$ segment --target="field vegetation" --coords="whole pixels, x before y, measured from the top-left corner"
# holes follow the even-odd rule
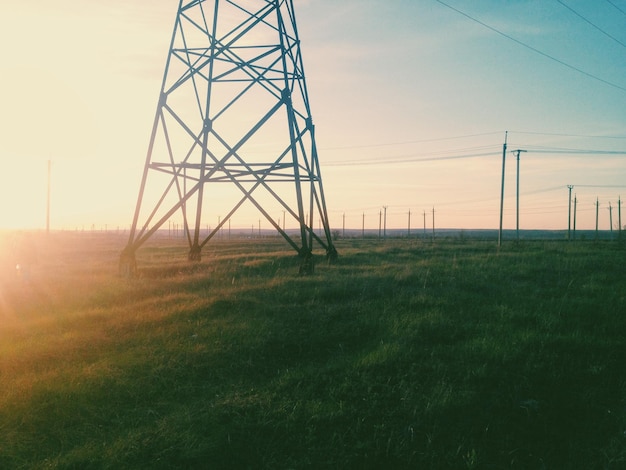
[[[436,240],[338,240],[338,262],[328,266],[320,255],[313,275],[298,277],[298,261],[291,249],[278,239],[221,241],[208,245],[201,263],[188,264],[184,247],[171,239],[153,240],[138,252],[139,277],[130,280],[117,277],[117,262],[124,240],[116,236],[61,233],[31,239],[31,259],[17,272],[12,241],[5,237],[0,280],[0,468],[105,469],[136,468],[287,469],[291,468],[626,469],[626,251],[618,242],[510,241],[498,249],[495,242],[455,238]]]

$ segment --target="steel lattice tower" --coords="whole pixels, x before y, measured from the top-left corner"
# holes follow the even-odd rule
[[[189,244],[189,261],[200,261],[202,249],[244,203],[251,203],[302,257],[301,272],[311,272],[313,242],[318,241],[331,259],[337,255],[331,236],[315,140],[315,129],[313,124],[292,0],[180,0],[128,243],[120,258],[120,271],[128,275],[134,274],[136,267],[135,254],[138,248],[175,215],[182,216],[185,234]],[[211,230],[203,219],[210,210],[214,214],[223,209],[217,226]],[[297,222],[298,235],[290,235],[285,229],[285,216]],[[318,216],[322,235],[315,234],[313,226]],[[283,214],[283,228],[271,215]]]

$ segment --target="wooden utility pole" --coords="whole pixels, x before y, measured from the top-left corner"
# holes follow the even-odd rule
[[[503,215],[504,193],[505,174],[505,170],[506,152],[507,146],[508,130],[505,134],[505,140],[503,145],[502,162],[502,172],[501,189],[500,212],[499,234],[498,237],[498,246],[501,246],[502,239],[503,221]]]
[[[571,220],[571,207],[572,199],[571,194],[573,186],[572,185],[568,185],[567,187],[569,191],[568,204],[568,230],[567,239],[570,240]]]
[[[435,235],[435,209],[433,206],[432,213],[432,235],[433,241],[434,243]]]
[[[365,215],[363,211],[362,218],[362,238],[365,238]]]
[[[519,240],[519,192],[520,170],[520,152],[526,152],[526,150],[522,150],[518,149],[513,152],[516,152],[517,168],[516,178],[517,182],[516,187],[516,235],[518,242]]]
[[[387,206],[383,206],[384,212],[384,237],[386,240],[386,236],[387,214]]]
[[[577,205],[577,197],[575,194],[574,199],[574,210],[573,229],[573,238],[576,239],[576,223]]]
[[[618,199],[618,240],[621,240],[622,225],[621,214],[621,195]]]
[[[612,214],[612,206],[610,201],[609,204],[609,212],[610,230],[611,236],[612,238],[613,231]]]
[[[46,233],[49,234],[50,230],[50,210],[51,188],[51,160],[48,160],[47,184],[47,199],[46,206],[47,204],[46,213]]]
[[[426,212],[424,209],[423,213],[423,217],[424,223],[423,227],[424,235],[424,239],[426,236]]]
[[[596,220],[595,237],[596,241],[598,238],[598,231],[599,223],[598,225],[599,217],[599,200],[597,197],[596,206]]]
[[[409,208],[408,215],[408,223],[407,238],[410,238],[411,224],[411,211]]]

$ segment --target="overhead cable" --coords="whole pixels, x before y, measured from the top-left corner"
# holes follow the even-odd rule
[[[605,0],[619,11],[625,15],[626,15],[626,11],[622,9],[618,6],[612,1],[610,0]]]
[[[613,83],[592,74],[541,51],[495,28],[481,21],[458,9],[440,0],[435,0],[435,1],[475,22],[492,31],[526,48],[540,55],[558,63],[574,71],[612,87],[626,92],[626,87]]]
[[[587,149],[568,149],[550,148],[542,147],[534,149],[527,146],[527,152],[533,153],[556,154],[566,154],[589,155],[619,155],[626,156],[626,150],[618,151],[595,150]]]
[[[404,141],[382,143],[374,144],[358,145],[335,147],[325,147],[320,150],[342,150],[349,149],[370,148],[388,146],[402,145],[418,143],[422,143],[452,140],[467,138],[500,134],[503,132],[499,131],[497,132],[492,132],[445,137]]]
[[[485,153],[481,153],[449,156],[427,157],[407,157],[409,158],[398,157],[387,159],[383,158],[375,160],[363,160],[331,161],[326,161],[324,166],[351,166],[356,164],[360,166],[383,165],[424,162],[438,161],[464,159],[482,157],[488,156],[501,155],[501,152],[487,152]]]
[[[589,20],[581,14],[560,0],[555,0],[560,4],[567,9],[584,21],[596,29],[603,34],[619,44],[624,47],[626,47],[626,44],[621,41],[605,31]]]
[[[534,132],[516,131],[509,131],[510,134],[515,134],[538,135],[546,136],[569,137],[591,138],[598,139],[626,139],[626,136],[616,136],[606,135],[602,136],[598,135],[571,134],[559,133]]]

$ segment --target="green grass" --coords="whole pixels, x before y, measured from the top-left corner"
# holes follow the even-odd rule
[[[187,264],[185,248],[167,241],[149,243],[139,254],[140,277],[130,281],[115,276],[122,239],[64,234],[39,241],[39,256],[28,279],[16,279],[9,262],[4,265],[0,298],[0,468],[255,468],[428,468],[535,469],[545,468],[626,469],[626,251],[617,243],[526,242],[497,248],[494,242],[443,239],[434,244],[414,240],[339,240],[340,259],[330,267],[319,257],[313,276],[297,276],[297,257],[280,241],[217,242],[208,246],[200,264]]]

